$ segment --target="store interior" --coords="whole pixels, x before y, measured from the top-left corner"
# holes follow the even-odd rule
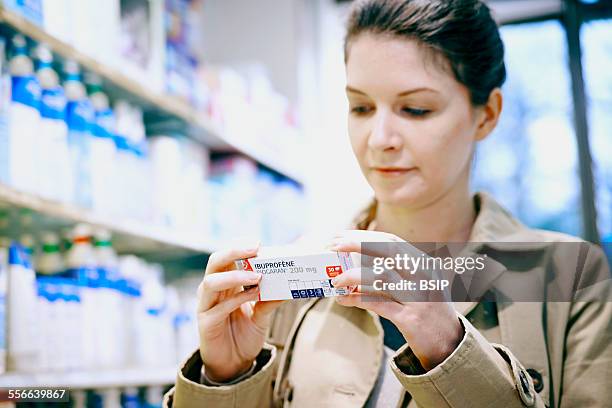
[[[211,252],[242,242],[259,242],[263,245],[286,245],[306,234],[326,234],[347,228],[353,216],[374,196],[361,174],[348,142],[343,51],[344,22],[351,2],[336,0],[105,0],[103,9],[97,0],[0,0],[0,326],[0,387],[70,387],[70,406],[161,407],[163,393],[174,383],[179,363],[197,347],[196,290]],[[473,165],[473,189],[488,191],[526,225],[568,233],[612,249],[612,0],[490,0],[505,45],[508,80],[504,87],[504,111],[495,133],[479,144]]]

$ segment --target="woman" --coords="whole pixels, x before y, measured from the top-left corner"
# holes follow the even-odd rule
[[[606,302],[504,302],[368,302],[359,291],[343,297],[316,299],[298,307],[296,302],[256,302],[258,289],[242,290],[260,281],[256,273],[233,270],[234,260],[256,256],[256,246],[212,254],[198,292],[200,347],[181,368],[176,385],[166,396],[166,404],[178,407],[250,407],[287,406],[380,407],[395,406],[444,407],[603,406],[612,400],[609,384],[612,361],[610,340],[611,304]],[[355,4],[349,19],[345,45],[350,140],[355,156],[375,195],[375,202],[358,217],[354,231],[342,232],[330,245],[333,250],[361,252],[360,242],[386,240],[390,242],[499,242],[496,250],[509,272],[523,271],[525,278],[539,270],[558,268],[570,256],[561,250],[561,242],[578,240],[561,234],[529,229],[514,219],[489,196],[469,193],[470,166],[476,143],[488,136],[497,124],[503,101],[500,89],[505,79],[502,42],[488,8],[479,0],[367,0]],[[587,274],[607,273],[603,255],[595,246],[582,253],[582,270]],[[343,287],[362,284],[355,270],[340,275],[334,285]],[[520,252],[501,243],[510,241],[523,243]],[[531,256],[546,251],[554,256]]]

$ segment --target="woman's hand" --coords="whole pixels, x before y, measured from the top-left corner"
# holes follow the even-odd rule
[[[371,270],[362,267],[350,269],[332,280],[335,287],[357,286],[357,290],[349,295],[336,297],[336,302],[346,306],[353,306],[369,310],[391,321],[398,328],[425,369],[429,370],[441,363],[454,351],[464,336],[464,332],[448,293],[427,295],[427,301],[423,301],[423,294],[414,293],[415,300],[421,297],[420,301],[407,301],[411,294],[404,291],[392,290],[378,290],[371,284],[374,279],[386,282],[397,282],[402,279],[414,281],[423,276],[415,275],[395,270],[378,275]],[[382,232],[354,230],[341,233],[331,242],[330,249],[336,251],[361,253],[362,262],[366,256],[392,258],[397,254],[409,252],[411,256],[420,256],[420,251],[394,235]],[[368,242],[381,242],[387,244],[377,245],[368,253],[363,253],[361,244]],[[375,286],[380,288],[380,283]]]
[[[198,288],[198,321],[200,341],[200,352],[207,376],[211,380],[219,382],[229,381],[249,370],[263,346],[267,330],[270,325],[273,312],[282,302],[258,302],[259,287],[244,290],[244,286],[257,285],[261,278],[260,274],[249,271],[236,270],[234,264],[236,260],[257,256],[258,247],[248,249],[236,249],[223,252],[215,252],[209,258],[204,277]]]

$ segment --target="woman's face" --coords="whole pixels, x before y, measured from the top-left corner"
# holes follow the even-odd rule
[[[461,181],[467,180],[471,158],[481,119],[481,110],[472,106],[468,89],[454,78],[450,66],[446,69],[437,61],[433,61],[431,52],[423,49],[414,41],[406,39],[395,39],[373,34],[362,34],[351,41],[346,67],[349,108],[348,129],[353,151],[366,178],[374,190],[377,200],[382,203],[406,207],[423,207],[442,196]]]

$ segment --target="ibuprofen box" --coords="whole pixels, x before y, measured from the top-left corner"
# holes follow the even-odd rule
[[[292,256],[280,256],[272,257],[260,256],[241,260],[236,262],[237,268],[256,272],[263,274],[259,284],[260,288],[259,300],[281,300],[339,296],[348,294],[351,288],[334,288],[331,284],[331,279],[336,276],[353,267],[353,262],[350,253],[329,251],[320,253]]]

